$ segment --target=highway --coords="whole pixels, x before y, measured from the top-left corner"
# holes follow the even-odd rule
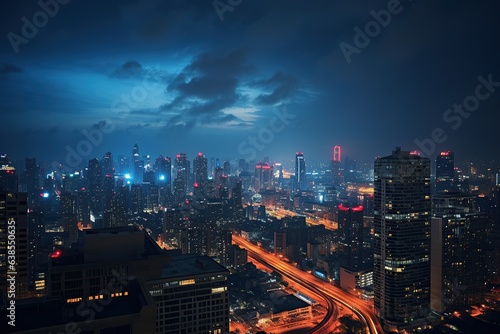
[[[317,293],[327,297],[327,300],[332,300],[343,305],[357,315],[360,320],[365,324],[365,333],[376,334],[383,334],[384,332],[380,323],[375,315],[364,301],[342,290],[323,281],[316,277],[293,266],[281,260],[273,254],[269,253],[261,248],[235,233],[233,236],[233,242],[241,247],[247,249],[249,257],[266,265],[272,268],[285,276]],[[328,308],[332,307],[332,311],[324,318],[322,322],[313,328],[310,332],[319,333],[326,332],[330,329],[332,318],[328,318],[333,315],[333,306],[331,303]]]
[[[324,225],[326,229],[333,230],[337,230],[338,226],[338,223],[333,221],[321,218],[316,217],[311,214],[306,214],[306,224],[310,226],[313,225]],[[281,219],[285,217],[291,217],[299,215],[292,211],[287,210],[280,208],[270,209],[266,208],[268,215]]]

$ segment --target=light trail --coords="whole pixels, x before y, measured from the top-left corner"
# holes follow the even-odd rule
[[[377,318],[364,302],[342,290],[327,283],[312,275],[302,271],[287,263],[282,261],[272,254],[267,252],[235,233],[233,236],[233,243],[237,244],[247,250],[250,257],[272,268],[297,282],[315,292],[324,295],[343,305],[357,315],[364,325],[366,333],[375,334],[380,334],[384,333],[381,325]],[[328,316],[311,331],[317,333],[321,331],[329,320]]]

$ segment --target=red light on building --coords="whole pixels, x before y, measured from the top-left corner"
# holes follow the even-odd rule
[[[355,212],[362,212],[363,210],[363,206],[359,205],[360,206],[356,206],[352,208],[352,211]]]
[[[340,162],[341,160],[341,147],[339,145],[335,145],[333,151],[333,161]]]
[[[52,258],[59,258],[61,256],[61,252],[62,251],[58,250],[56,251],[49,256]]]
[[[448,151],[442,151],[444,152],[440,152],[440,156],[449,156],[450,152]]]
[[[199,186],[199,185],[196,181],[193,186],[194,188],[198,188]]]
[[[421,155],[419,151],[415,150],[413,151],[412,152],[411,150],[410,155],[414,155],[419,156]]]
[[[198,155],[198,157],[203,157],[203,153],[201,152],[199,152]]]
[[[360,205],[351,207],[346,206],[343,204],[339,204],[338,209],[341,211],[349,211],[350,209],[354,212],[359,212],[363,211],[363,206]]]

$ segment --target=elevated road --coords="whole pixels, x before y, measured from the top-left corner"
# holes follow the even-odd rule
[[[308,273],[304,272],[297,268],[281,260],[272,254],[267,252],[244,238],[233,233],[233,243],[237,244],[241,247],[247,249],[249,256],[257,261],[262,262],[267,266],[272,268],[281,274],[306,287],[318,294],[318,290],[322,296],[328,296],[327,300],[332,300],[343,305],[357,315],[365,327],[365,333],[376,334],[383,334],[384,332],[380,323],[377,318],[364,301],[359,299],[340,289],[331,285]],[[311,333],[321,333],[330,330],[331,323],[332,319],[328,319],[333,315],[333,308],[321,323],[314,327]]]

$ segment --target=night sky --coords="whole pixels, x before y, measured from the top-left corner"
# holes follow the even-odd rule
[[[423,153],[433,157],[438,150],[454,149],[457,159],[500,159],[500,37],[500,6],[497,1],[355,1],[253,1],[249,0],[191,1],[119,1],[70,1],[48,9],[52,15],[45,15],[37,1],[1,0],[0,74],[1,151],[19,159],[34,157],[42,161],[57,160],[66,164],[68,148],[79,152],[83,162],[109,151],[130,156],[133,144],[138,143],[142,154],[167,155],[185,151],[191,159],[198,151],[222,159],[262,159],[266,154],[274,161],[291,160],[296,151],[303,151],[307,161],[329,161],[333,145],[342,145],[345,154],[362,161],[373,161],[375,156],[389,154],[395,146],[419,150],[415,141],[430,138],[433,131],[437,132],[434,149],[428,141]],[[101,129],[91,145],[81,144],[86,138],[82,131],[95,134]],[[462,114],[449,109],[464,102],[469,104]],[[258,138],[253,149],[249,136]],[[34,21],[39,25],[35,31],[29,27]]]

